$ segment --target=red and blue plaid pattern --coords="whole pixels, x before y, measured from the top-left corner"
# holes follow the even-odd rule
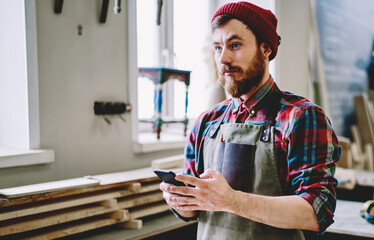
[[[321,233],[332,223],[336,204],[336,196],[335,189],[337,182],[334,177],[335,169],[335,162],[339,160],[341,151],[337,138],[330,122],[321,108],[303,97],[284,91],[281,100],[281,107],[276,118],[275,129],[275,159],[281,185],[285,195],[299,195],[308,201],[313,207],[318,217]],[[245,101],[236,98],[227,100],[202,113],[196,121],[189,136],[185,151],[186,156],[184,174],[199,175],[204,171],[203,163],[199,161],[204,140],[211,125],[213,125],[223,113],[231,101],[233,101],[232,108],[222,123],[245,123],[257,125],[262,125],[269,107],[265,101],[261,101],[266,95],[278,89],[271,76],[266,84],[251,98]]]

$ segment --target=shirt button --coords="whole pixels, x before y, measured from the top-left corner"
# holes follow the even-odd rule
[[[255,115],[255,110],[252,109],[250,112],[251,116]]]

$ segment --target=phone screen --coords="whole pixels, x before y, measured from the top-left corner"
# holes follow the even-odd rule
[[[163,170],[155,169],[154,171],[157,176],[160,177],[160,178],[163,182],[172,184],[178,186],[186,186],[183,182],[179,181],[178,182],[175,178],[175,173],[171,171],[167,170]]]

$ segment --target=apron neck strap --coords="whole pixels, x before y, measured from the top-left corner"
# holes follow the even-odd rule
[[[265,118],[264,122],[261,127],[260,136],[260,141],[265,142],[269,142],[270,140],[270,128],[275,125],[275,119],[280,108],[280,102],[282,94],[282,93],[278,88],[268,97],[267,101],[269,108]]]
[[[217,121],[211,128],[208,133],[208,136],[212,139],[218,130],[223,121],[223,120],[231,108],[232,104],[233,101],[231,101],[227,106],[224,112]]]

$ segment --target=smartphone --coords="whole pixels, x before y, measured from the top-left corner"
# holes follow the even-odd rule
[[[187,186],[184,183],[175,179],[176,174],[172,171],[168,170],[164,170],[154,169],[155,174],[160,178],[163,182],[172,184],[178,186]]]

